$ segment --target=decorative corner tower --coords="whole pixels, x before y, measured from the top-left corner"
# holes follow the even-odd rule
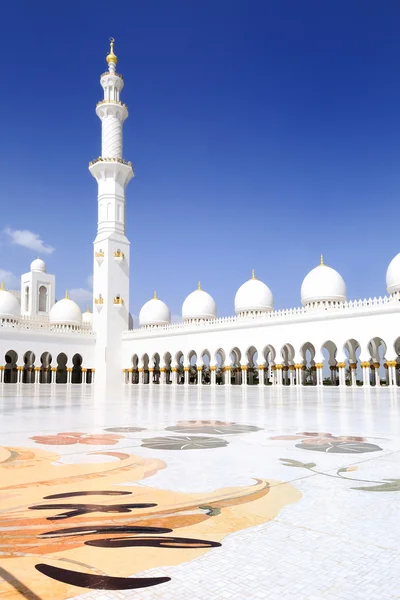
[[[96,332],[96,382],[103,385],[119,381],[121,368],[120,353],[122,331],[129,329],[129,270],[130,244],[125,234],[125,225],[126,205],[125,190],[134,173],[131,162],[124,161],[122,151],[123,145],[122,126],[128,115],[127,106],[120,101],[120,96],[124,83],[122,75],[116,73],[117,57],[114,53],[114,39],[110,37],[110,51],[106,58],[109,70],[101,75],[100,82],[104,92],[104,98],[96,105],[96,113],[102,122],[102,149],[101,156],[89,164],[89,170],[98,183],[98,220],[97,235],[94,242],[93,299],[93,327]]]

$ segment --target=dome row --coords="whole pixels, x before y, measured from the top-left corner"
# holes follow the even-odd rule
[[[346,302],[346,285],[341,275],[334,269],[324,264],[322,255],[320,264],[309,272],[303,280],[301,288],[301,301],[304,307],[323,304],[336,304]],[[235,312],[239,317],[248,314],[259,314],[272,311],[274,307],[274,301],[272,292],[266,284],[256,278],[253,271],[252,278],[244,283],[238,290],[235,296]],[[199,284],[198,289],[191,293],[185,300],[182,306],[182,317],[184,322],[215,319],[217,315],[216,303],[210,294],[201,289]],[[141,327],[150,327],[170,324],[171,319],[170,310],[166,304],[157,298],[155,293],[154,298],[144,304],[139,314],[139,323]],[[386,275],[387,291],[392,296],[400,295],[400,252],[390,263]]]

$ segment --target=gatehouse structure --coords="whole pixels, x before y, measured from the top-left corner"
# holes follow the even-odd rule
[[[133,328],[129,312],[130,262],[129,240],[126,235],[126,187],[134,175],[132,164],[124,159],[122,128],[128,114],[127,106],[120,99],[125,80],[116,70],[117,60],[112,39],[107,59],[108,69],[99,78],[104,96],[95,109],[102,126],[102,154],[88,166],[98,185],[98,214],[97,233],[93,247],[93,307],[82,314],[78,305],[67,295],[57,302],[55,296],[55,276],[47,273],[45,263],[39,258],[33,260],[29,272],[21,276],[21,289],[16,291],[0,289],[0,376],[0,384],[72,385],[77,384],[176,385],[337,386],[400,386],[400,253],[392,259],[386,272],[387,296],[348,301],[345,282],[339,273],[325,263],[322,255],[317,266],[305,276],[301,289],[301,307],[275,311],[272,291],[254,274],[237,291],[234,302],[235,316],[218,318],[215,300],[200,285],[182,303],[182,322],[172,324],[169,307],[155,294],[142,308],[139,315],[139,327]]]

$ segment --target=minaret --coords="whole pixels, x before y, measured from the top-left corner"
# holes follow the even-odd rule
[[[128,115],[127,106],[120,101],[120,96],[124,83],[122,75],[116,73],[117,58],[114,52],[114,39],[110,37],[110,51],[106,58],[109,70],[101,75],[100,82],[104,92],[104,98],[96,105],[96,112],[102,123],[102,152],[100,157],[90,163],[89,170],[98,183],[98,220],[97,235],[94,242],[93,301],[93,327],[96,332],[95,382],[102,385],[121,381],[121,333],[129,328],[129,242],[125,234],[125,225],[126,205],[125,190],[134,173],[131,163],[123,160],[122,149],[122,131],[123,123]]]

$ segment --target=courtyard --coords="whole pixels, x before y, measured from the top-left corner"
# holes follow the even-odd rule
[[[399,597],[397,581],[400,564],[398,509],[400,498],[399,396],[396,388],[208,386],[122,386],[102,391],[95,386],[2,384],[0,388],[0,553],[0,598],[38,600],[75,598],[103,600],[124,599],[162,600],[225,599],[393,599]]]

